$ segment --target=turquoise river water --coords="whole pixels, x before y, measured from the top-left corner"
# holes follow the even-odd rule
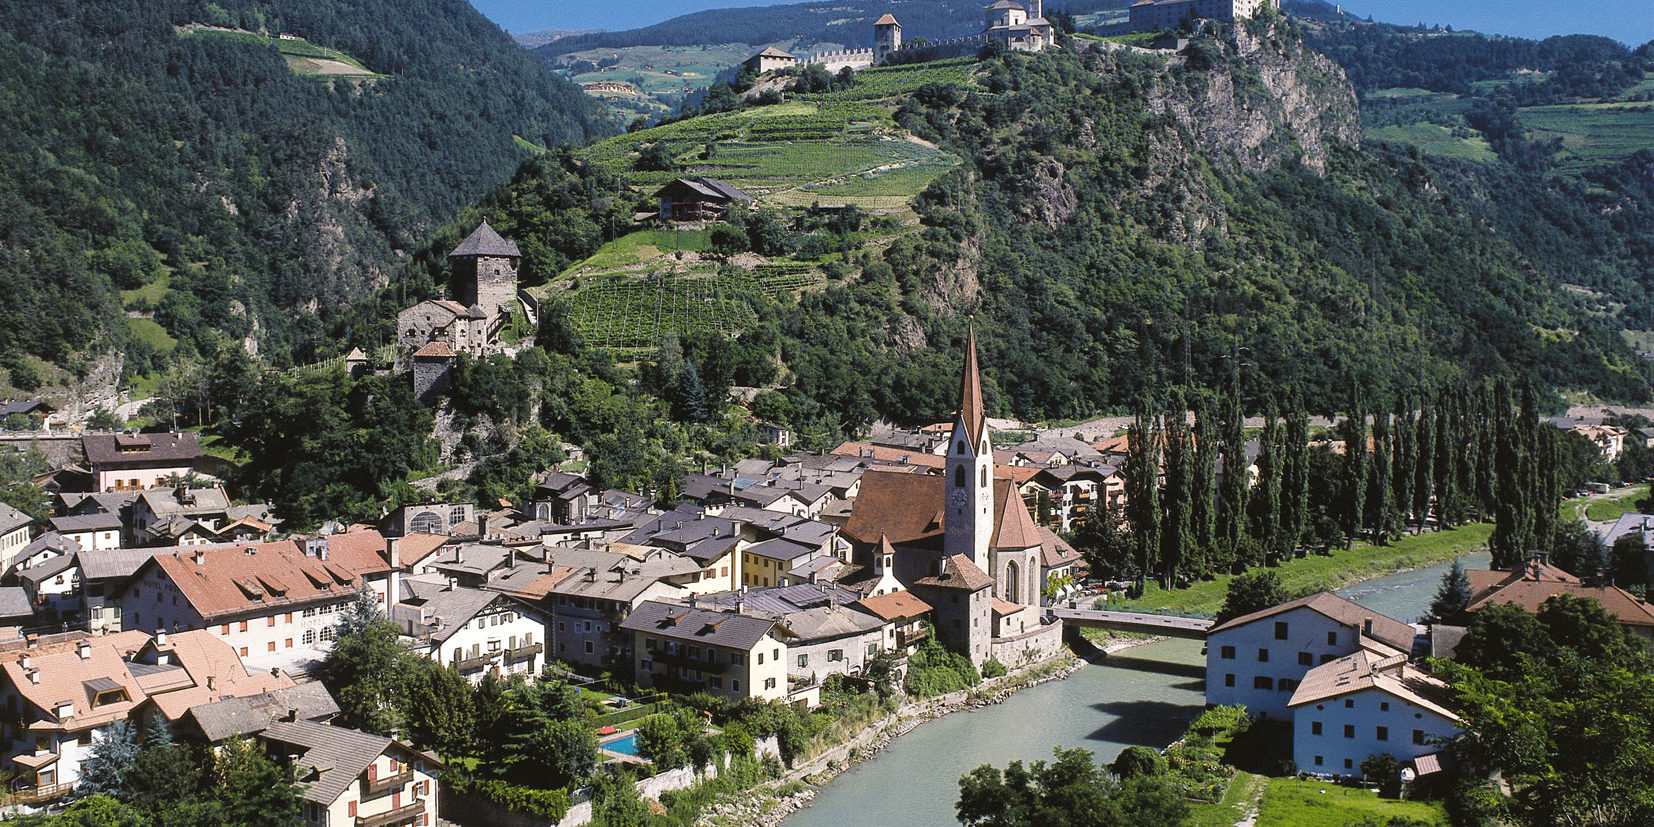
[[[1090,665],[1065,680],[1050,682],[1016,694],[1003,703],[930,721],[898,739],[879,755],[852,768],[821,789],[811,805],[786,820],[785,827],[943,827],[957,824],[953,811],[959,777],[978,765],[1049,759],[1055,747],[1081,747],[1093,752],[1099,761],[1110,762],[1126,745],[1166,746],[1204,706],[1204,659],[1201,641],[1167,640],[1129,649]],[[1340,591],[1343,596],[1408,623],[1424,613],[1448,564],[1363,582]],[[1466,567],[1486,567],[1486,553],[1465,557]]]

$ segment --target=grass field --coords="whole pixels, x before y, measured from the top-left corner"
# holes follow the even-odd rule
[[[1337,589],[1355,582],[1392,573],[1403,569],[1418,568],[1446,561],[1485,548],[1492,531],[1492,524],[1472,524],[1441,532],[1426,532],[1416,537],[1405,536],[1383,547],[1357,542],[1351,551],[1335,550],[1331,556],[1312,556],[1287,562],[1274,569],[1287,592],[1304,593]],[[1210,618],[1221,607],[1231,576],[1223,575],[1209,581],[1202,581],[1188,588],[1167,592],[1150,583],[1142,598],[1135,600],[1108,600],[1106,608],[1113,610],[1144,610]]]
[[[1191,802],[1192,824],[1196,827],[1229,827],[1241,821],[1251,809],[1254,803],[1267,788],[1270,778],[1238,770],[1223,799],[1216,803],[1203,803]]]
[[[656,229],[633,232],[607,243],[591,257],[572,266],[565,274],[585,270],[596,271],[616,269],[644,263],[680,251],[703,251],[711,249],[710,230],[676,230]]]
[[[1645,484],[1632,486],[1615,491],[1611,496],[1591,500],[1584,506],[1585,515],[1589,520],[1599,522],[1609,522],[1617,520],[1621,515],[1637,511],[1637,501],[1647,496],[1649,492],[1649,486]],[[1564,504],[1565,512],[1569,504]]]
[[[162,274],[155,280],[138,289],[120,291],[120,296],[123,307],[130,309],[152,309],[158,306],[168,289],[170,281],[170,270],[163,269]]]
[[[1410,819],[1430,825],[1448,825],[1445,811],[1440,804],[1386,799],[1365,789],[1344,787],[1323,782],[1304,781],[1293,778],[1274,778],[1269,781],[1256,823],[1257,827],[1340,827],[1364,823],[1383,824],[1394,818]]]
[[[341,51],[316,44],[292,35],[277,37],[254,32],[196,25],[180,31],[180,36],[210,37],[262,45],[275,45],[289,68],[296,74],[315,77],[321,80],[343,79],[356,80],[390,77],[370,70],[355,58]]]
[[[1415,146],[1422,152],[1431,156],[1478,162],[1490,162],[1497,157],[1486,140],[1478,135],[1471,137],[1461,137],[1446,127],[1433,123],[1421,122],[1404,125],[1390,125],[1368,130],[1364,133],[1367,139]]]
[[[1534,140],[1561,139],[1563,148],[1559,156],[1563,171],[1572,172],[1619,161],[1642,149],[1654,149],[1654,104],[1646,103],[1601,103],[1529,107],[1520,109],[1517,115]]]
[[[177,340],[169,335],[161,325],[151,319],[127,317],[126,321],[134,338],[149,344],[153,349],[162,354],[171,353],[177,344]]]

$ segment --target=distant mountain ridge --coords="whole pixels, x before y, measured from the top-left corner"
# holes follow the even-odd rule
[[[583,143],[616,129],[576,87],[556,77],[468,4],[451,0],[151,0],[49,0],[0,6],[0,115],[8,125],[0,144],[0,213],[0,286],[13,300],[0,309],[0,360],[15,391],[72,381],[116,353],[129,377],[210,355],[227,340],[276,358],[302,358],[318,322],[388,279],[407,249],[545,146]],[[367,71],[330,60],[343,53]]]

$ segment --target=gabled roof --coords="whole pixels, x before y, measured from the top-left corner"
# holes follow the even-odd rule
[[[349,598],[363,585],[365,576],[387,573],[392,568],[384,556],[384,538],[375,530],[326,536],[327,559],[307,556],[304,547],[308,540],[289,540],[269,543],[243,544],[206,549],[190,548],[152,558],[139,571],[155,566],[178,587],[179,592],[205,620],[251,612],[270,611],[294,605]]]
[[[8,504],[0,503],[0,535],[8,534],[18,529],[27,527],[33,522],[33,518]]]
[[[1362,634],[1403,652],[1411,651],[1414,632],[1411,626],[1328,592],[1321,592],[1263,610],[1231,619],[1209,630],[1208,635],[1245,625],[1300,608],[1307,608],[1346,626],[1362,630]],[[1363,629],[1367,620],[1372,620],[1372,629],[1369,633]]]
[[[796,56],[792,55],[773,46],[769,46],[754,55],[754,57],[768,57],[792,59],[797,60]]]
[[[716,611],[683,606],[652,600],[641,602],[621,624],[621,628],[667,638],[715,645],[748,651],[779,625],[776,620],[749,616],[732,612]]]
[[[1519,579],[1499,586],[1475,598],[1467,609],[1473,612],[1494,604],[1514,604],[1529,613],[1537,613],[1547,599],[1560,595],[1596,600],[1609,613],[1615,616],[1622,625],[1646,628],[1654,627],[1654,609],[1634,595],[1616,586],[1593,587],[1575,583]]]
[[[1459,719],[1442,704],[1449,690],[1446,684],[1424,673],[1407,663],[1405,655],[1381,656],[1362,649],[1351,654],[1315,667],[1307,672],[1288,703],[1288,707],[1297,707],[1369,689],[1375,689],[1454,721]]]
[[[117,530],[124,526],[119,514],[103,513],[55,517],[50,518],[50,522],[54,530],[60,533],[74,533],[90,531],[111,530]]]
[[[388,750],[395,749],[409,756],[418,755],[434,762],[433,758],[389,738],[370,734],[358,730],[307,721],[273,722],[260,735],[264,740],[298,748],[303,752],[293,762],[300,768],[299,777],[302,799],[330,806],[353,785],[377,758]]]
[[[322,720],[337,715],[340,709],[321,681],[313,681],[268,691],[251,697],[233,698],[201,704],[190,708],[189,712],[209,743],[216,743],[234,736],[258,733],[290,713],[298,720]]]
[[[851,516],[843,531],[846,536],[861,543],[875,543],[883,536],[895,545],[910,545],[942,534],[945,524],[944,496],[946,481],[942,476],[912,474],[870,469],[863,475],[860,493],[852,503]],[[993,480],[995,503],[994,526],[990,544],[994,548],[1028,548],[1040,545],[1043,541],[1024,501],[1011,480],[997,477]]]
[[[402,537],[397,541],[398,557],[397,564],[404,568],[413,566],[433,554],[451,538],[441,535],[413,532]]]
[[[519,248],[514,242],[504,238],[484,220],[464,241],[450,253],[450,257],[483,256],[494,256],[519,258],[521,254]]]
[[[194,432],[164,432],[147,434],[91,434],[82,437],[83,449],[89,463],[95,468],[147,467],[190,464],[204,456]]]
[[[942,588],[963,590],[973,592],[988,588],[994,585],[994,580],[971,560],[963,555],[956,554],[943,558],[941,574],[917,579],[914,584]]]
[[[5,586],[0,588],[0,620],[26,618],[32,617],[34,610],[27,593],[21,586]],[[53,562],[57,560],[68,560],[72,558],[56,558]]]
[[[1041,565],[1046,568],[1053,568],[1077,562],[1081,559],[1080,553],[1053,531],[1047,527],[1041,526],[1037,528],[1041,543]]]
[[[977,352],[974,336],[974,326],[968,329],[966,349],[966,357],[962,374],[959,413],[973,453],[981,442],[985,425],[986,416],[980,379]],[[1002,5],[1011,5],[1008,0],[1001,0],[995,7]]]
[[[907,620],[918,617],[933,610],[930,605],[909,591],[899,591],[881,595],[865,597],[858,601],[862,608],[887,621]]]
[[[875,23],[876,26],[895,25],[900,28],[900,24],[894,16],[889,13],[885,13]]]
[[[36,731],[80,731],[125,718],[147,698],[127,666],[125,656],[142,645],[149,636],[135,630],[89,639],[69,640],[7,653],[0,665],[6,679],[27,702],[39,710],[39,715],[26,715],[30,720],[29,729]],[[112,681],[117,691],[124,691],[124,699],[105,697],[98,703],[100,692],[87,684],[100,678]],[[61,718],[57,714],[58,703],[65,701],[72,703],[71,715]],[[25,655],[29,660],[29,670],[23,667],[21,660]],[[81,656],[80,645],[87,643],[85,658]],[[31,671],[38,680],[30,680]]]
[[[752,201],[751,196],[728,182],[720,179],[701,177],[679,178],[667,184],[655,193],[655,197],[665,196],[675,189],[684,189],[695,195],[719,201]]]
[[[293,686],[293,681],[284,675],[265,672],[249,673],[228,642],[203,629],[168,634],[164,644],[152,639],[143,646],[137,659],[145,662],[162,659],[151,655],[163,655],[181,674],[175,682],[153,671],[147,676],[139,673],[143,663],[129,663],[139,683],[169,722],[179,720],[194,706],[224,699],[254,695]]]
[[[452,348],[440,341],[431,341],[413,353],[413,358],[451,358],[456,355]]]

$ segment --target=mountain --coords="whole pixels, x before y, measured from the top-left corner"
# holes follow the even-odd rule
[[[303,358],[325,320],[388,279],[388,275],[419,240],[543,148],[605,136],[613,129],[577,88],[557,78],[462,0],[146,0],[49,0],[0,6],[0,114],[8,126],[0,140],[0,213],[0,286],[11,299],[0,308],[0,359],[16,391],[90,378],[110,384],[116,371],[134,378],[235,342],[273,359]]]
[[[826,439],[883,418],[922,423],[945,417],[968,318],[973,314],[994,411],[1029,419],[1085,417],[1185,383],[1215,386],[1241,381],[1252,407],[1296,391],[1317,411],[1339,411],[1357,389],[1370,400],[1474,377],[1507,376],[1632,402],[1649,399],[1650,369],[1622,339],[1627,323],[1577,286],[1575,274],[1633,268],[1640,248],[1609,242],[1634,215],[1502,206],[1506,195],[1543,191],[1548,206],[1569,190],[1505,161],[1470,169],[1364,136],[1360,99],[1339,64],[1307,47],[1299,24],[1275,16],[1195,38],[1180,52],[1135,50],[1080,36],[1055,53],[998,55],[859,72],[847,85],[830,77],[762,80],[743,101],[714,95],[701,115],[611,139],[525,172],[479,205],[508,236],[533,239],[558,226],[584,227],[536,270],[554,334],[541,340],[561,351],[597,350],[647,365],[663,335],[674,334],[709,389],[739,385],[777,388],[795,427]],[[723,178],[756,195],[762,208],[709,231],[619,230],[659,184],[681,174]],[[630,199],[576,204],[547,194],[627,188]],[[1556,240],[1575,258],[1566,266],[1540,243]],[[832,217],[842,204],[861,207],[855,221]],[[576,433],[578,422],[546,423]]]
[[[761,44],[789,41],[805,46],[818,43],[835,44],[849,48],[870,48],[873,22],[888,12],[900,19],[905,38],[945,39],[979,33],[983,28],[982,0],[818,0],[809,2],[757,7],[715,9],[691,13],[638,29],[592,33],[561,38],[534,50],[548,60],[570,53],[599,48],[613,49],[640,46],[693,46],[734,42]],[[1061,10],[1076,14],[1108,8],[1125,8],[1129,0],[1072,0],[1045,4],[1048,11]]]

